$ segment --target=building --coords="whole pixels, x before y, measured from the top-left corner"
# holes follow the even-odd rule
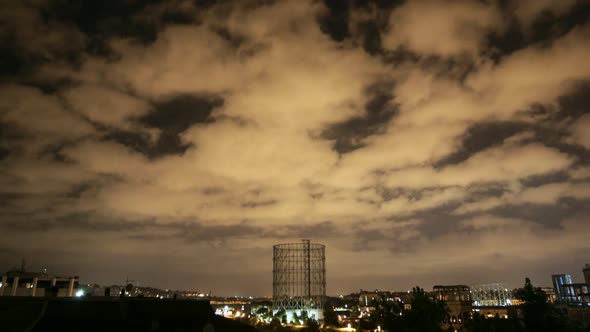
[[[308,240],[304,240],[300,243],[294,243],[280,244],[273,246],[273,315],[280,313],[288,323],[303,321],[306,317],[317,320],[323,319],[323,306],[326,296],[325,261],[325,246],[321,244],[313,244]]]
[[[465,285],[437,285],[433,287],[433,291],[437,300],[445,301],[450,311],[449,324],[454,330],[458,331],[462,330],[462,326],[466,320],[471,318],[473,301],[470,287]]]
[[[381,295],[377,292],[361,292],[359,295],[359,307],[362,313],[363,312],[370,312],[376,309],[377,304],[381,302],[383,300],[382,299]]]
[[[590,306],[590,295],[589,290],[590,286],[586,284],[576,283],[574,284],[565,284],[561,286],[562,296],[562,302],[572,305],[579,305]]]
[[[566,284],[573,284],[571,275],[567,274],[555,274],[557,275],[552,275],[553,287],[555,291],[557,302],[566,302],[562,289],[562,286]]]
[[[568,274],[552,275],[553,285],[555,290],[557,301],[561,303],[568,304],[568,306],[590,306],[590,264],[585,264],[583,271],[585,283],[574,283],[570,275]]]
[[[0,287],[0,296],[21,296],[44,297],[73,297],[79,289],[79,279],[77,276],[69,277],[62,277],[52,276],[45,273],[21,271],[10,271],[2,276]]]
[[[557,301],[555,290],[554,288],[550,287],[541,287],[541,289],[547,296],[547,301],[550,303],[556,303]]]
[[[499,283],[493,283],[489,284],[476,285],[472,287],[473,298],[475,306],[501,306],[509,306],[513,304],[512,294],[511,290],[505,287]]]
[[[471,291],[469,286],[463,285],[455,285],[447,286],[437,285],[433,287],[433,291],[435,294],[436,299],[445,301],[446,302],[472,302],[472,296]]]
[[[586,328],[590,327],[590,307],[586,306],[568,306],[567,309],[568,318],[572,321],[574,321],[582,327]]]
[[[520,307],[512,305],[514,306],[474,306],[473,311],[484,317],[488,319],[495,318],[505,319],[518,317],[522,317],[522,311]]]

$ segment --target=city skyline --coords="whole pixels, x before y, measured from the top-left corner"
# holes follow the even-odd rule
[[[550,286],[552,274],[568,274],[580,281],[582,265],[588,262],[590,223],[590,41],[590,2],[582,0],[528,1],[524,0],[304,1],[147,1],[141,0],[82,2],[40,0],[1,2],[0,39],[4,45],[0,63],[0,270],[8,270],[25,258],[31,270],[78,276],[83,280],[111,285],[128,277],[162,289],[196,289],[222,295],[272,295],[272,246],[307,239],[326,245],[326,294],[334,295],[362,289],[409,289],[417,285],[429,289],[436,284],[480,284],[501,282],[512,288],[521,287],[528,276],[535,285]]]
[[[111,282],[98,282],[90,276],[77,276],[74,278],[80,278],[80,285],[98,285],[102,287],[106,287],[115,286],[124,287],[129,284],[133,285],[134,287],[158,289],[168,293],[171,296],[178,291],[204,294],[208,297],[223,297],[230,298],[234,297],[245,298],[272,298],[272,277],[267,290],[263,293],[254,293],[250,294],[238,289],[235,293],[230,294],[221,289],[221,293],[215,293],[210,290],[197,287],[184,288],[171,286],[172,287],[159,287],[147,283],[143,280],[139,280],[131,279],[127,276],[120,280],[116,279]],[[410,278],[404,284],[411,285],[406,288],[393,286],[380,288],[373,285],[354,289],[343,289],[339,292],[327,293],[327,297],[335,297],[353,294],[360,292],[370,292],[375,291],[384,292],[410,292],[412,288],[419,287],[429,290],[434,288],[443,284],[435,280],[432,285],[413,284]],[[559,273],[548,276],[544,276],[536,285],[543,288],[549,288],[558,289],[553,279],[556,276],[565,275],[569,276],[574,284],[581,284],[587,281],[580,267],[579,271],[562,271]],[[514,290],[523,287],[518,282],[513,286],[497,280],[488,280],[484,282],[476,280],[468,283],[463,281],[467,279],[457,279],[455,280],[449,280],[443,285],[466,285],[472,288],[501,285],[506,286],[508,290]],[[29,269],[25,264],[19,267],[15,266],[7,270],[15,272],[24,271],[38,273],[52,273],[46,269],[42,272],[35,269]],[[67,275],[58,273],[57,276],[71,278]],[[530,274],[524,274],[526,277]],[[588,264],[583,267],[587,268]]]

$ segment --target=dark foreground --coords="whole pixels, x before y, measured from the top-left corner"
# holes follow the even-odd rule
[[[213,331],[217,332],[232,331],[256,332],[255,328],[245,324],[215,315],[208,301],[178,300],[167,300],[140,298],[52,298],[12,297],[0,297],[0,331],[7,332],[36,331],[56,331],[60,332],[75,331],[98,331],[102,332],[111,331]]]

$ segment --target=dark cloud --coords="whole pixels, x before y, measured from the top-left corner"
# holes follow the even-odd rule
[[[502,183],[495,184],[491,184],[477,185],[469,187],[469,194],[466,201],[470,201],[493,197],[498,197],[507,192],[509,192],[509,188],[506,184]]]
[[[340,231],[335,223],[331,221],[324,221],[315,224],[307,225],[286,225],[285,230],[286,231],[278,230],[274,232],[278,235],[287,238],[311,238],[318,239],[318,237],[325,238],[334,236],[340,233]]]
[[[97,217],[94,212],[75,213],[51,219],[44,218],[38,212],[27,214],[17,214],[18,218],[13,215],[9,217],[4,217],[0,219],[0,227],[13,232],[35,232],[55,230],[66,230],[86,233],[105,232],[125,232],[136,231],[150,227],[158,226],[157,224],[150,221],[130,223],[124,220],[113,220],[109,218],[105,218]]]
[[[385,235],[384,231],[375,229],[369,230],[364,230],[362,229],[355,232],[355,241],[353,247],[357,250],[374,250],[381,246],[377,242],[385,240],[393,240],[392,238]]]
[[[65,194],[65,197],[70,198],[80,198],[81,196],[89,191],[94,188],[97,184],[89,182],[85,183],[81,183],[74,186],[70,189],[70,191]]]
[[[178,134],[195,124],[200,123],[212,122],[211,114],[215,107],[219,107],[223,104],[223,100],[217,97],[186,95],[180,95],[167,98],[164,100],[154,103],[154,108],[151,112],[139,119],[140,122],[152,128],[156,128],[173,134]]]
[[[575,161],[574,166],[590,164],[590,151],[582,146],[568,140],[569,135],[570,135],[566,128],[560,127],[556,128],[553,126],[537,126],[534,130],[535,135],[533,139],[542,143],[549,147],[556,149],[569,155],[575,157]],[[552,122],[554,121],[550,120],[548,121]]]
[[[4,14],[0,19],[2,26],[0,30],[0,43],[2,50],[0,57],[0,75],[9,77],[14,80],[18,80],[25,76],[31,76],[39,66],[50,63],[75,65],[79,66],[86,41],[85,35],[73,26],[55,19],[47,14],[51,12],[46,6],[50,1],[44,2],[31,3],[20,1],[13,2],[5,1],[0,4],[0,9]]]
[[[7,148],[0,146],[0,161],[6,158],[10,153],[10,152]]]
[[[75,163],[69,159],[63,154],[62,150],[68,147],[76,144],[72,142],[61,142],[57,144],[51,144],[46,146],[40,151],[39,156],[41,158],[48,158],[54,161],[62,163]]]
[[[38,60],[21,53],[17,48],[14,41],[3,39],[5,40],[0,40],[0,57],[0,77],[4,78],[11,77],[16,77],[19,75],[26,75],[31,73],[31,63],[39,62]]]
[[[110,0],[94,2],[74,2],[57,0],[59,1],[51,1],[49,6],[43,10],[43,14],[46,19],[54,19],[60,21],[67,22],[75,26],[85,34],[105,38],[116,36],[122,36],[133,37],[145,42],[155,40],[156,34],[156,27],[147,23],[132,18],[145,9],[147,6],[155,2],[149,0],[131,1],[120,1]]]
[[[585,114],[590,113],[590,109],[588,106],[590,103],[590,81],[582,81],[582,82],[577,83],[573,93],[562,96],[558,99],[558,111],[553,116],[549,116],[549,121],[557,121],[566,119],[571,120],[576,119]]]
[[[23,132],[16,127],[10,124],[6,123],[0,122],[0,148],[2,152],[0,154],[0,160],[1,160],[8,156],[12,152],[11,148],[16,149],[14,146],[16,142],[23,140],[27,136]]]
[[[565,121],[573,121],[590,112],[586,106],[590,101],[590,82],[586,81],[582,81],[578,82],[574,82],[571,93],[566,94],[559,97],[556,104],[554,105],[533,104],[524,112],[532,118],[551,127],[555,127],[556,122]]]
[[[396,7],[402,5],[404,1],[396,0],[391,0],[387,1],[324,1],[327,10],[317,18],[321,30],[332,38],[334,41],[341,42],[348,40],[353,40],[369,54],[375,56],[383,56],[389,54],[383,47],[381,41],[381,34],[387,27],[387,21],[388,13]]]
[[[248,224],[247,222],[241,222],[243,223],[232,225],[219,225],[205,226],[197,224],[192,224],[188,227],[184,227],[182,231],[176,234],[176,236],[181,237],[186,241],[191,242],[200,242],[204,241],[208,242],[222,240],[224,241],[230,239],[259,236],[263,232],[262,228]]]
[[[191,145],[183,143],[178,135],[168,132],[162,132],[156,142],[152,142],[151,138],[147,133],[143,133],[113,129],[103,137],[107,141],[111,140],[128,147],[147,156],[149,159],[153,159],[164,156],[174,154],[183,154]]]
[[[552,147],[576,157],[579,164],[588,164],[590,156],[584,148],[568,143],[565,138],[569,135],[567,129],[556,124],[562,121],[574,121],[583,115],[590,112],[586,106],[590,100],[590,87],[587,82],[579,82],[573,92],[559,97],[557,106],[532,105],[527,113],[534,118],[539,118],[538,122],[506,121],[483,122],[470,126],[462,136],[460,148],[456,151],[435,163],[435,167],[439,168],[455,164],[459,164],[479,152],[500,145],[507,139],[519,133],[530,132],[532,136],[522,140],[522,143],[531,142],[541,142],[547,146]]]
[[[327,34],[336,41],[342,41],[345,39],[350,37],[350,33],[348,30],[349,6],[350,2],[346,1],[323,1],[327,8],[326,13],[318,18],[319,25],[323,32]]]
[[[384,51],[381,42],[381,31],[379,23],[373,20],[369,20],[367,21],[359,22],[357,26],[358,31],[361,33],[362,39],[362,45],[365,51],[371,55],[375,55],[379,54]]]
[[[418,220],[421,222],[416,226],[421,236],[430,239],[439,237],[445,234],[451,233],[457,230],[457,227],[462,220],[467,218],[467,216],[458,216],[453,213],[461,204],[457,202],[450,202],[433,208],[431,208],[420,210],[402,217],[393,216],[391,220],[398,221],[403,221]],[[412,242],[415,246],[420,244],[410,239],[399,245],[409,246]]]
[[[543,43],[548,45],[554,40],[562,36],[575,27],[586,23],[590,18],[590,4],[586,1],[576,1],[574,5],[564,14],[557,14],[547,11],[542,12],[534,21],[532,26],[532,30],[528,35],[530,43]]]
[[[494,61],[499,62],[503,59],[502,58],[526,46],[527,43],[520,24],[517,19],[513,17],[509,21],[506,28],[501,31],[490,31],[487,37],[487,42],[490,46],[491,50],[491,56]]]
[[[533,204],[505,205],[491,210],[490,213],[501,217],[523,219],[538,224],[546,228],[560,228],[563,220],[579,215],[587,215],[590,211],[589,204],[590,200],[582,200],[566,197],[562,197],[554,204]]]
[[[228,29],[223,27],[212,27],[212,30],[223,39],[227,41],[231,46],[237,50],[238,48],[246,42],[246,37],[238,34],[236,33],[231,33],[233,32]],[[241,55],[245,55],[242,51]]]
[[[491,31],[487,37],[487,42],[491,49],[491,58],[498,62],[508,55],[532,45],[542,45],[549,46],[553,40],[563,36],[577,26],[583,25],[590,17],[590,4],[585,1],[577,1],[564,13],[557,14],[546,9],[533,19],[532,25],[529,27],[514,16],[514,5],[518,2],[508,1],[499,1],[500,7],[507,22],[506,27],[499,31]]]
[[[253,223],[248,221],[242,221],[241,223],[229,225],[215,225],[189,222],[183,223],[162,224],[157,226],[159,229],[170,232],[163,235],[160,231],[161,238],[176,239],[182,239],[190,243],[201,242],[219,241],[224,242],[245,238],[272,239],[278,238],[283,239],[313,238],[319,240],[318,236],[325,238],[334,236],[340,232],[334,222],[328,221],[307,225],[284,225],[279,228],[272,226],[265,227],[257,226]]]
[[[529,128],[528,124],[516,122],[485,122],[476,124],[467,129],[462,138],[460,149],[450,155],[435,163],[435,167],[444,167],[448,165],[459,164],[475,154],[489,148],[500,145],[508,138]]]
[[[334,148],[338,153],[347,153],[363,147],[364,145],[363,139],[369,136],[379,134],[398,111],[394,98],[391,92],[393,83],[380,83],[366,89],[370,97],[365,106],[365,114],[361,117],[354,117],[344,122],[334,124],[323,130],[322,134],[322,138],[335,141]]]
[[[547,174],[530,176],[522,179],[520,181],[522,185],[528,188],[531,187],[537,187],[548,184],[553,183],[559,183],[567,181],[569,177],[568,173],[564,171],[558,171],[560,172],[555,172]]]
[[[272,205],[276,204],[278,202],[275,200],[268,200],[264,201],[257,201],[245,202],[241,203],[241,206],[247,208],[256,208],[256,207]]]
[[[405,188],[401,188],[396,187],[392,188],[376,188],[376,190],[381,197],[382,197],[384,201],[390,201],[390,200],[402,197],[406,197],[411,200],[420,200],[423,195],[424,194],[429,191],[436,190],[444,190],[446,187],[429,187],[417,189]]]
[[[191,145],[182,141],[179,135],[190,127],[196,124],[205,124],[213,122],[212,112],[223,104],[222,98],[203,96],[181,95],[168,98],[164,100],[154,103],[152,111],[136,120],[141,124],[151,128],[159,130],[159,135],[157,141],[153,143],[150,136],[144,132],[140,132],[110,128],[103,139],[115,141],[145,155],[151,159],[172,154],[183,154]]]

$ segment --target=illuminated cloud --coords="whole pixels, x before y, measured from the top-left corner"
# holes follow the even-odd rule
[[[582,146],[589,150],[590,150],[590,115],[586,114],[580,118],[573,124],[571,128],[572,136],[571,138],[573,142]]]
[[[419,0],[408,2],[393,11],[389,18],[389,29],[383,36],[383,43],[385,47],[392,50],[400,47],[404,47],[419,54],[446,56],[477,55],[484,45],[485,35],[491,30],[501,25],[501,16],[496,7],[483,2],[471,1],[445,1]]]

